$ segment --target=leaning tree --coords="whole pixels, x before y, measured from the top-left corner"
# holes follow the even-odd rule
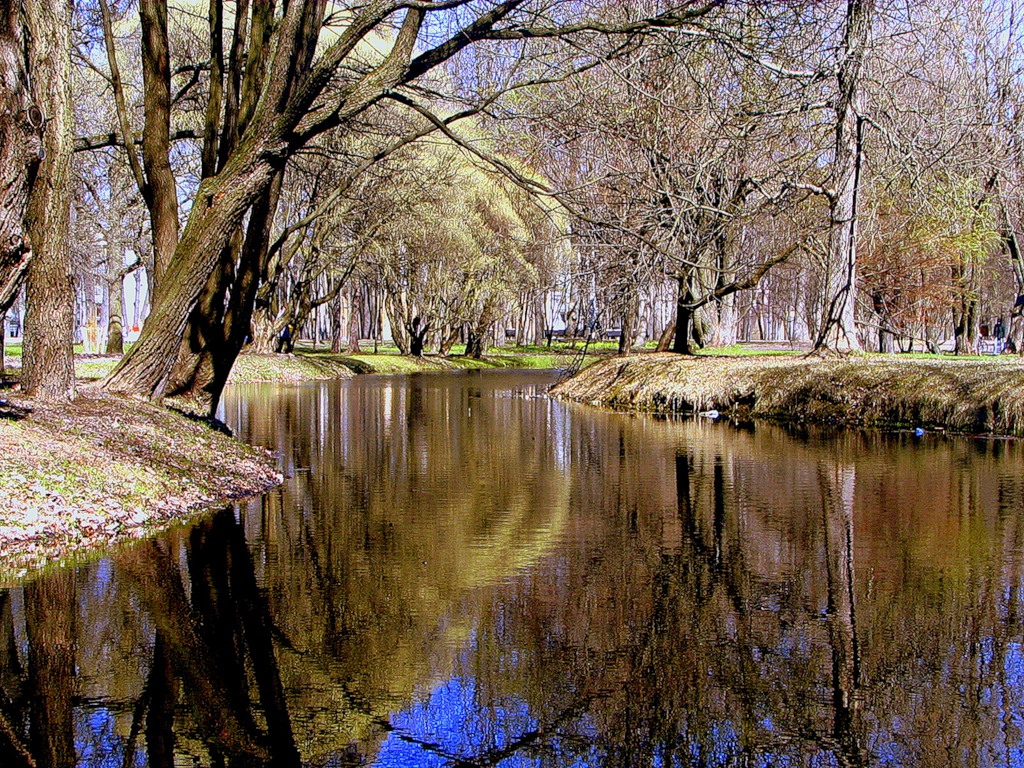
[[[428,100],[430,72],[469,47],[480,44],[527,46],[530,41],[573,37],[591,57],[607,55],[604,40],[634,37],[654,28],[697,28],[721,0],[689,0],[641,17],[621,6],[595,18],[580,17],[578,5],[557,0],[508,0],[504,2],[474,2],[470,0],[373,0],[340,10],[322,0],[278,5],[274,0],[240,1],[227,47],[223,0],[212,0],[210,7],[210,95],[203,135],[203,176],[191,202],[188,218],[159,281],[149,318],[138,341],[101,386],[110,391],[160,399],[174,379],[191,381],[191,390],[215,402],[249,330],[251,313],[271,235],[285,166],[298,150],[328,130],[357,130],[360,118],[381,102],[400,96],[407,102]],[[143,70],[156,72],[161,95],[166,91],[167,68],[163,62],[162,0],[145,0],[156,4],[155,25],[144,33],[160,39],[143,46]],[[159,112],[163,137],[163,106],[146,104],[146,110]],[[152,195],[163,194],[153,183]]]

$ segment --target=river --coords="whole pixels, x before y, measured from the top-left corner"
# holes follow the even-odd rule
[[[551,400],[544,394],[554,375],[534,371],[394,376],[322,384],[236,387],[226,393],[223,416],[239,435],[279,454],[287,482],[264,497],[73,569],[50,571],[0,595],[0,766],[25,766],[9,735],[20,733],[37,766],[457,766],[987,766],[1024,765],[1024,459],[1020,442],[730,424],[614,413]]]

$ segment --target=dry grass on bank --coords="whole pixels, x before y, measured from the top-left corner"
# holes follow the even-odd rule
[[[184,517],[262,492],[282,480],[270,455],[165,409],[86,391],[73,404],[45,406],[21,399],[0,401],[0,582],[8,581],[28,569],[47,562],[75,559],[120,540],[141,537]]]
[[[685,357],[669,354],[653,354],[603,361],[556,387],[552,394],[571,400],[610,407],[653,412],[690,413],[714,410],[746,417],[817,423],[920,427],[1024,436],[1024,362],[1015,357],[985,359],[909,359],[894,355],[826,359],[795,357]]]

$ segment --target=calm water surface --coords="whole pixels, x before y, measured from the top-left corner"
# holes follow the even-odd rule
[[[226,398],[225,417],[241,435],[278,453],[289,480],[264,498],[78,569],[54,572],[0,594],[0,766],[26,766],[25,748],[40,766],[607,766],[1024,766],[1024,525],[1024,459],[1019,443],[860,433],[840,435],[628,416],[548,400],[548,374],[500,373],[376,378],[309,386],[236,388]]]

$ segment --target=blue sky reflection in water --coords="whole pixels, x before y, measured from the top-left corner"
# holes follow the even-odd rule
[[[561,768],[580,766],[1024,766],[1024,456],[1019,442],[855,432],[844,434],[632,416],[553,402],[544,396],[547,373],[501,373],[377,378],[310,386],[238,388],[227,395],[225,416],[244,436],[277,452],[290,479],[266,497],[73,570],[57,570],[0,592],[0,715],[16,738],[38,750],[31,730],[47,716],[51,766],[134,766],[481,766]],[[0,742],[0,766],[14,754]]]

